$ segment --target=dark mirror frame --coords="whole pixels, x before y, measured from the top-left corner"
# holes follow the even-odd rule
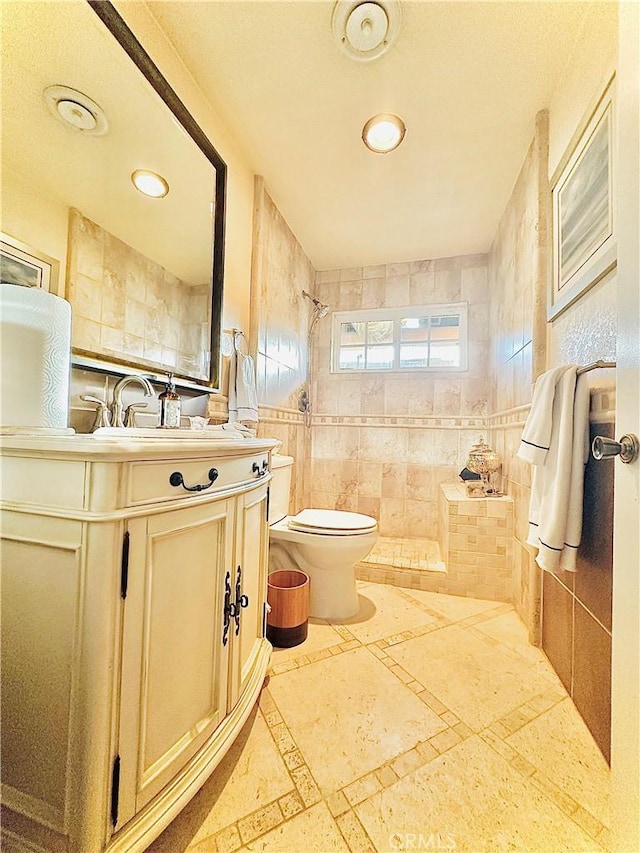
[[[220,344],[222,320],[222,304],[224,277],[225,223],[227,166],[179,97],[162,74],[121,16],[109,0],[86,0],[93,10],[140,71],[190,137],[216,170],[213,233],[211,324],[211,353],[209,382],[201,384],[203,388],[218,389],[220,380]],[[187,384],[192,387],[201,383],[189,377]]]

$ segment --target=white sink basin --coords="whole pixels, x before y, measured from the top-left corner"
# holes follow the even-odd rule
[[[169,440],[178,439],[220,441],[237,441],[249,436],[237,429],[224,430],[219,427],[211,427],[204,429],[174,428],[170,429],[160,428],[146,428],[126,427],[122,428],[112,427],[100,427],[93,432],[92,436],[97,439],[140,439]]]

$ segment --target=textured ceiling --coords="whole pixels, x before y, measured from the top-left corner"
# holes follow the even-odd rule
[[[269,191],[317,270],[487,251],[532,138],[536,113],[547,106],[578,38],[585,11],[593,2],[417,2],[401,2],[403,21],[397,40],[384,56],[365,64],[346,58],[332,38],[331,19],[334,3],[329,0],[230,0],[152,0],[150,10],[243,149],[254,171],[264,176]],[[382,111],[401,114],[408,128],[402,147],[387,155],[371,154],[360,141],[362,126],[371,115]]]

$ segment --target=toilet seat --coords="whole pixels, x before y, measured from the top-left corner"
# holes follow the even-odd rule
[[[362,514],[351,512],[333,510],[311,509],[305,509],[296,515],[289,518],[288,526],[292,530],[306,533],[333,536],[350,536],[372,532],[377,529],[377,521],[372,517]]]

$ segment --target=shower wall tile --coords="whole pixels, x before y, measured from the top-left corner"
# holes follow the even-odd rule
[[[406,529],[405,500],[402,498],[386,498],[381,500],[379,521],[380,529],[381,536],[404,536]],[[392,531],[400,531],[397,533]]]
[[[387,276],[385,284],[384,307],[400,307],[409,305],[409,283],[410,279],[408,274],[400,275],[396,274]]]
[[[385,307],[386,278],[374,278],[366,280],[366,287],[363,287],[361,302],[361,308],[380,308]],[[333,304],[336,304],[335,299]]]
[[[74,307],[73,346],[90,354],[122,360],[131,360],[155,370],[173,371],[204,377],[208,376],[209,324],[202,319],[209,315],[211,290],[209,285],[183,282],[72,208],[69,216],[68,295]]]
[[[345,415],[359,414],[361,410],[361,402],[360,383],[352,377],[341,377],[338,390],[338,414]]]
[[[256,223],[254,233],[254,275],[252,283],[252,299],[251,338],[257,357],[264,356],[268,361],[259,404],[297,410],[299,396],[306,382],[307,360],[309,356],[307,336],[311,315],[311,303],[303,297],[302,290],[313,293],[315,289],[315,271],[286,222],[264,188],[262,180],[258,178],[256,182]]]
[[[409,280],[409,304],[413,305],[430,304],[436,302],[435,293],[435,271],[432,264],[431,268],[411,273]],[[426,261],[427,265],[432,262]]]
[[[382,465],[382,472],[381,495],[383,499],[392,498],[401,498],[406,492],[406,483],[408,475],[408,466],[405,461],[401,463],[395,462],[384,462]]]
[[[459,450],[458,439],[458,430],[433,429],[410,430],[407,447],[407,461],[411,463],[434,466],[443,465],[457,466]]]
[[[435,282],[435,298],[437,303],[457,302],[461,299],[462,280],[461,269],[447,267],[443,269],[439,267],[440,261],[436,261]],[[448,261],[453,259],[442,259]]]
[[[320,323],[314,343],[314,415],[330,417],[333,423],[313,425],[313,459],[350,461],[357,457],[359,474],[353,493],[360,499],[380,499],[380,530],[387,536],[437,536],[437,485],[445,479],[453,480],[465,462],[468,451],[479,433],[464,427],[461,417],[483,417],[489,410],[490,397],[489,370],[489,329],[488,256],[474,255],[439,259],[427,259],[317,273],[315,284],[317,296],[335,311],[391,306],[408,306],[465,300],[469,303],[469,370],[460,374],[409,373],[342,376],[330,373],[331,323]],[[347,500],[343,492],[321,488],[324,503],[332,494],[336,505]],[[343,426],[344,418],[362,419],[359,428]],[[422,418],[439,418],[438,424],[421,425]],[[343,429],[352,429],[351,437],[344,438]],[[415,419],[410,428],[405,424],[406,418]],[[372,466],[371,473],[365,473],[367,464]],[[318,504],[312,491],[312,503]]]
[[[359,455],[359,430],[355,428],[336,426],[323,426],[319,425],[313,427],[312,436],[312,460],[357,460]]]
[[[308,345],[308,333],[311,316],[311,303],[303,297],[302,292],[314,293],[316,273],[303,250],[265,189],[263,180],[257,176],[255,183],[255,205],[250,328],[247,332],[250,343],[250,350],[255,357],[260,421],[258,435],[275,437],[283,443],[282,452],[293,456],[295,460],[290,507],[293,512],[309,505],[309,485],[311,478],[310,452],[311,446],[310,431],[304,424],[302,413],[298,409],[300,394],[306,384],[308,360],[311,356]]]
[[[460,415],[461,379],[434,379],[434,411],[439,412],[445,412],[449,415]]]
[[[546,312],[549,190],[547,177],[548,119],[545,111],[537,116],[535,133],[510,199],[499,224],[489,256],[488,273],[491,298],[488,324],[491,368],[494,380],[490,411],[494,413],[507,412],[530,403],[534,379],[534,352],[538,354],[537,365],[544,364],[546,357],[546,324],[537,323],[536,305]],[[530,547],[526,545],[530,496],[530,467],[516,457],[526,412],[508,414],[505,424],[493,416],[489,441],[502,457],[502,489],[514,499],[514,563],[513,605],[528,627],[530,639],[535,642],[539,635],[540,592],[541,578]]]
[[[512,596],[513,573],[512,564],[513,530],[513,502],[510,497],[469,499],[462,485],[455,483],[444,483],[438,489],[438,508],[439,540],[443,559],[447,567],[447,582],[456,590],[456,584],[460,585],[459,594],[470,595],[500,601],[510,601]]]
[[[438,493],[434,486],[434,479],[432,475],[432,467],[423,465],[408,464],[406,470],[406,495],[407,499],[414,502],[419,501],[430,502],[434,500],[434,495]]]
[[[358,493],[361,497],[381,499],[382,494],[382,483],[384,463],[366,462],[358,462],[357,467],[357,487]]]
[[[366,497],[359,494],[356,505],[356,512],[368,515],[374,518],[378,519],[380,515],[380,509],[381,501],[380,497]]]
[[[358,456],[359,460],[382,463],[395,458],[404,460],[409,455],[407,451],[409,438],[411,431],[405,429],[387,428],[381,429],[364,427],[359,430],[359,439]]]
[[[384,383],[384,414],[389,415],[404,415],[408,414],[408,405],[411,392],[411,381],[403,377],[398,377]]]
[[[313,459],[311,463],[311,471],[313,479],[320,491],[338,494],[354,487],[358,479],[358,463],[354,461],[338,461]]]
[[[363,267],[354,267],[352,268],[342,269],[338,280],[341,282],[354,282],[361,281],[363,277]]]
[[[417,382],[410,382],[410,393],[408,393],[407,408],[407,414],[419,417],[426,417],[434,414],[435,408],[435,380],[431,378],[422,378]]]
[[[359,380],[361,396],[361,414],[374,415],[385,412],[385,393],[387,380],[382,378],[364,377]],[[334,385],[333,377],[328,377],[329,381],[322,382],[322,385],[327,389],[329,394]]]
[[[386,265],[382,264],[377,265],[367,266],[363,267],[363,279],[377,279],[384,278],[386,274]]]

